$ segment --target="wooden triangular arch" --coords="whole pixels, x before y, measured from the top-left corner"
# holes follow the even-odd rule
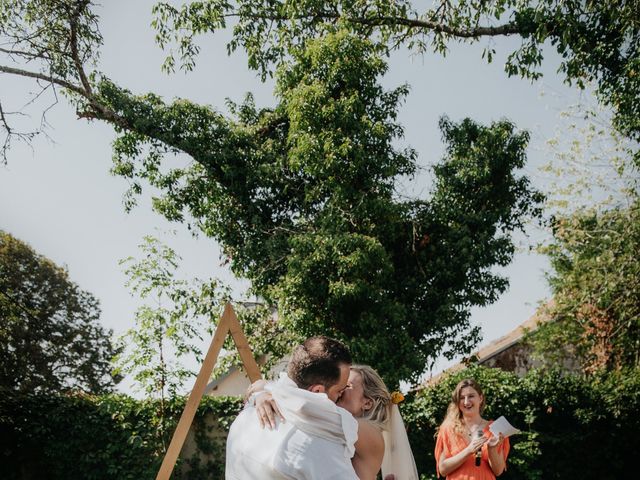
[[[217,360],[227,334],[231,335],[239,353],[246,372],[251,382],[261,379],[261,374],[231,303],[227,303],[199,373],[168,448],[157,476],[155,480],[169,480],[170,477],[191,425],[207,384]]]

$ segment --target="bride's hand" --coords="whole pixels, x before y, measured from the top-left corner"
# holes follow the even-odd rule
[[[246,391],[244,395],[244,401],[247,402],[247,401],[251,395],[257,392],[262,391],[263,391],[267,382],[263,378],[252,383]]]
[[[270,429],[274,429],[276,426],[276,417],[279,417],[283,423],[285,420],[270,392],[263,392],[255,399],[255,406],[261,428],[265,428],[265,426]]]

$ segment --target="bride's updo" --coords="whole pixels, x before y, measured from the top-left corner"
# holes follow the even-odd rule
[[[373,423],[379,427],[384,429],[389,417],[389,408],[391,404],[391,396],[383,380],[374,369],[367,365],[356,365],[351,365],[351,370],[357,373],[361,376],[364,396],[373,402],[373,406],[369,409],[363,412],[362,418],[367,420]]]

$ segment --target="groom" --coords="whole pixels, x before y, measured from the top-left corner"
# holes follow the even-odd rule
[[[226,464],[226,480],[266,479],[358,480],[351,463],[357,436],[357,423],[349,413],[334,405],[348,385],[349,371],[352,360],[347,347],[336,340],[322,336],[310,338],[294,349],[287,371],[278,381],[267,387],[287,421],[278,423],[275,429],[262,429],[253,406],[249,405],[243,410],[232,424],[227,441]]]

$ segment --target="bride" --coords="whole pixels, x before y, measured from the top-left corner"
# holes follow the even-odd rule
[[[353,365],[350,370],[349,383],[336,404],[348,411],[358,420],[358,439],[355,445],[355,453],[351,460],[356,473],[360,480],[374,480],[381,468],[384,480],[419,480],[413,457],[401,417],[397,406],[399,393],[390,394],[383,381],[374,369],[365,365]],[[279,416],[284,421],[276,403],[267,391],[256,397],[255,403],[261,425],[271,428],[275,427],[275,417]],[[259,381],[252,385],[246,394],[252,394],[264,389],[265,381]]]

